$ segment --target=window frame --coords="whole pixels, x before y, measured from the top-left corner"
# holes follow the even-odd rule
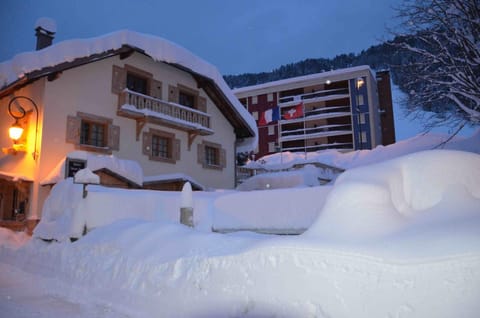
[[[152,128],[151,127],[148,131],[143,133],[143,153],[148,156],[149,160],[170,163],[175,164],[180,158],[180,140],[175,138],[175,134],[173,133]],[[160,153],[155,154],[154,138],[156,138],[167,140],[167,156],[162,156],[158,154]]]
[[[77,112],[76,116],[68,115],[66,125],[66,142],[69,143],[74,144],[75,149],[110,154],[114,151],[119,151],[120,127],[113,124],[113,119],[88,113],[81,112]],[[99,146],[94,144],[84,143],[84,139],[82,137],[82,123],[87,123],[90,125],[103,125],[104,129],[103,140],[103,146]]]
[[[93,120],[84,118],[81,118],[80,139],[79,144],[82,146],[101,148],[107,148],[108,142],[108,122],[102,121]],[[98,138],[99,133],[94,128],[96,127],[101,128],[101,138]],[[87,135],[85,135],[85,126],[87,129]]]
[[[226,152],[224,148],[223,149],[221,144],[207,141],[205,140],[198,144],[198,163],[202,165],[203,168],[217,170],[223,170],[226,166]],[[214,156],[213,162],[210,157],[213,151]]]

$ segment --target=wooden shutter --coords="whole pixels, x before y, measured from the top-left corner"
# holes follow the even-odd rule
[[[152,135],[148,132],[143,132],[142,143],[143,154],[149,156],[151,156]]]
[[[219,150],[219,163],[222,168],[226,168],[226,150],[222,148],[220,149]]]
[[[178,103],[179,99],[179,92],[177,87],[169,85],[168,100],[170,102]]]
[[[74,116],[69,116],[71,115],[67,116],[66,138],[66,143],[80,144],[80,140],[81,118]]]
[[[200,164],[205,165],[205,145],[202,143],[197,145],[197,162]]]
[[[126,87],[126,85],[127,71],[119,66],[113,65],[112,74],[112,93],[116,94],[120,94]]]
[[[207,111],[207,99],[204,97],[198,96],[198,110],[206,113]]]
[[[151,96],[158,99],[162,99],[162,82],[160,81],[155,80],[151,80],[150,92],[150,96]]]
[[[109,124],[108,127],[108,147],[112,150],[118,151],[119,149],[120,128],[120,127],[116,125]]]
[[[180,160],[181,152],[180,144],[180,140],[178,139],[174,139],[173,142],[173,159],[176,161]]]

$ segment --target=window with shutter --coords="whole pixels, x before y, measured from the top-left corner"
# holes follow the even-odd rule
[[[204,141],[198,145],[198,162],[204,167],[202,168],[221,170],[226,167],[226,151],[222,148],[220,144],[206,141]]]
[[[175,139],[175,135],[172,133],[151,128],[151,129],[143,134],[143,153],[149,157],[149,160],[160,161],[170,163],[176,163],[176,161],[180,160],[180,139]]]
[[[114,65],[112,71],[112,92],[116,94],[122,93],[125,88],[142,94],[151,96],[160,99],[162,98],[162,82],[154,79],[152,73],[142,70],[131,65],[126,64],[123,68],[118,66]]]
[[[81,112],[78,112],[76,116],[68,116],[67,121],[66,142],[74,144],[76,149],[106,153],[119,150],[120,127],[113,124],[113,120],[109,118]]]

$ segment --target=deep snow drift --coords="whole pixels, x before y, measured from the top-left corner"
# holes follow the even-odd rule
[[[260,316],[303,317],[475,317],[480,309],[480,170],[480,155],[456,151],[425,151],[373,165],[350,170],[339,178],[324,200],[314,187],[294,189],[308,193],[298,204],[319,208],[318,216],[309,230],[301,236],[274,236],[242,232],[231,234],[208,233],[208,227],[216,218],[229,214],[230,222],[263,215],[275,222],[275,211],[281,205],[274,205],[266,193],[278,199],[289,196],[287,189],[262,191],[205,193],[193,198],[195,207],[200,213],[195,221],[204,228],[192,229],[178,224],[178,210],[172,208],[181,204],[180,195],[173,193],[169,203],[160,200],[143,205],[137,210],[141,218],[110,219],[111,224],[98,225],[77,242],[47,243],[34,238],[25,244],[13,245],[4,243],[0,250],[1,267],[19,275],[19,269],[26,272],[47,299],[60,299],[62,305],[45,306],[45,312],[71,304],[77,304],[76,317],[99,316],[152,317],[256,317]],[[75,213],[109,214],[115,210],[120,215],[130,208],[116,202],[116,207],[91,206]],[[12,309],[15,303],[26,308],[19,295],[19,300],[0,298],[0,306]],[[115,201],[126,193],[103,188]],[[11,282],[4,270],[0,275],[0,282]],[[151,194],[139,192],[138,205]],[[143,215],[149,204],[154,207],[150,215]],[[0,296],[8,292],[0,283]],[[210,199],[201,202],[200,197],[209,195]]]

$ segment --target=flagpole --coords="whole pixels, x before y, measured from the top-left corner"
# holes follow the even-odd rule
[[[303,121],[304,139],[304,155],[306,161],[307,159],[307,146],[306,133],[305,116],[305,106],[302,100],[302,107]]]

